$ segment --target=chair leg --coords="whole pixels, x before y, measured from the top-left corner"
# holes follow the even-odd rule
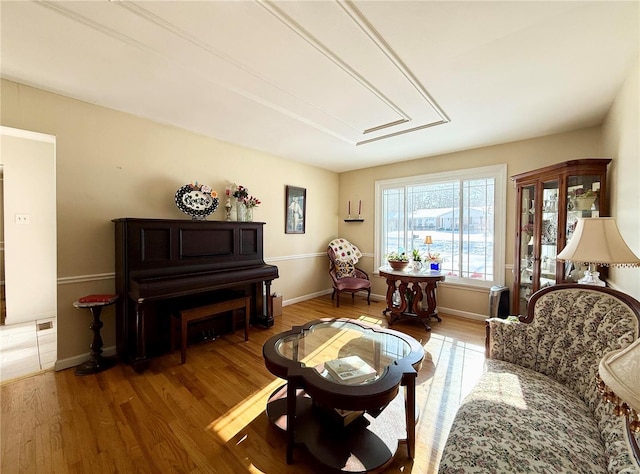
[[[371,290],[370,288],[366,291],[368,292],[367,297],[367,302],[369,306],[370,304],[370,298]]]

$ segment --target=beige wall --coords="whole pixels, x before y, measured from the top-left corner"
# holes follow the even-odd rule
[[[58,284],[59,358],[87,355],[91,339],[87,316],[72,308],[71,301],[85,293],[113,291],[113,229],[111,219],[119,217],[184,218],[172,202],[177,187],[194,179],[222,191],[229,180],[246,186],[264,202],[255,212],[255,220],[265,221],[265,258],[280,268],[280,279],[274,282],[274,290],[283,293],[286,302],[321,293],[331,287],[326,274],[325,244],[338,235],[353,241],[365,254],[361,267],[373,274],[374,180],[505,163],[510,175],[575,158],[606,156],[615,158],[611,169],[612,215],[618,217],[621,229],[635,252],[640,253],[638,121],[638,68],[636,64],[617,99],[603,126],[566,133],[337,174],[85,103],[2,80],[1,113],[2,125],[50,134],[57,136]],[[439,306],[463,315],[486,314],[488,303],[487,292],[456,288],[444,284],[439,293]],[[284,234],[284,187],[288,184],[307,188],[307,226],[305,235]],[[507,186],[506,283],[511,288],[514,238],[515,194],[510,181]],[[635,270],[614,270],[615,285],[640,299],[639,271]],[[363,202],[363,223],[344,223],[348,199],[354,205],[360,198]],[[104,334],[106,348],[114,344],[113,312],[106,310]],[[384,295],[384,281],[374,276],[374,294]],[[211,219],[224,219],[220,208]]]
[[[640,256],[640,122],[640,97],[639,93],[640,75],[640,62],[636,62],[616,98],[603,125],[603,149],[605,154],[614,158],[610,168],[612,216],[615,217],[622,236],[635,254]],[[609,281],[618,288],[640,300],[640,268],[615,268],[610,270]]]
[[[386,179],[506,163],[508,176],[571,159],[601,156],[601,142],[600,127],[577,131],[432,157],[381,166],[340,174],[340,203],[342,215],[346,213],[347,201],[355,196],[363,200],[363,223],[345,223],[341,220],[339,224],[340,235],[356,244],[365,253],[372,254],[374,250],[374,184],[376,180]],[[467,316],[486,315],[488,310],[488,291],[456,287],[445,283],[441,285],[438,295],[438,306],[445,312]],[[513,282],[512,274],[515,225],[515,191],[510,179],[507,184],[506,263],[506,284],[511,289]],[[373,293],[380,295],[385,294],[385,282],[379,277],[373,277]],[[360,266],[365,270],[373,274],[373,259],[370,255]]]
[[[83,294],[114,291],[114,232],[111,218],[127,217],[186,218],[173,203],[174,192],[182,185],[197,180],[223,193],[227,182],[232,181],[247,186],[263,203],[255,210],[254,220],[265,222],[265,259],[279,267],[280,278],[274,282],[273,290],[283,293],[285,301],[324,291],[330,287],[327,271],[326,244],[337,235],[338,175],[334,173],[149,121],[130,115],[3,80],[1,88],[1,125],[55,135],[57,140],[58,338],[59,360],[88,354],[92,336],[88,328],[90,316],[72,308],[72,302]],[[284,234],[285,185],[292,185],[307,188],[307,218],[305,234]],[[104,310],[105,327],[102,332],[106,348],[115,345],[113,308]],[[209,219],[224,220],[224,210],[221,206]]]

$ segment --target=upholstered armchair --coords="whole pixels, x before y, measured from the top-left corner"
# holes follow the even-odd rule
[[[332,301],[335,297],[337,307],[339,307],[340,301],[340,292],[346,292],[351,293],[353,299],[356,292],[367,291],[367,303],[370,304],[371,283],[366,272],[363,271],[355,266],[357,259],[349,258],[344,258],[336,253],[337,248],[335,242],[339,241],[341,246],[352,245],[343,239],[337,239],[331,243],[330,242],[327,252],[330,262],[329,273],[332,279],[333,288]]]

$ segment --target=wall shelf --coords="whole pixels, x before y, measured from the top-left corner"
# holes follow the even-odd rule
[[[353,218],[349,219],[344,219],[344,222],[364,222],[364,219],[358,218]]]

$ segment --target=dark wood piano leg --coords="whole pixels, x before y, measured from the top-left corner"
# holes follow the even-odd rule
[[[263,301],[262,308],[262,314],[258,314],[256,317],[256,323],[260,326],[267,328],[273,327],[274,321],[272,310],[273,306],[272,301],[272,297],[270,289],[271,285],[271,280],[264,282],[266,289],[266,301],[267,302]]]
[[[147,369],[149,365],[149,360],[146,353],[145,322],[145,314],[143,306],[137,303],[136,306],[136,333],[137,337],[136,344],[136,352],[132,362],[133,367],[136,372],[140,373]]]

